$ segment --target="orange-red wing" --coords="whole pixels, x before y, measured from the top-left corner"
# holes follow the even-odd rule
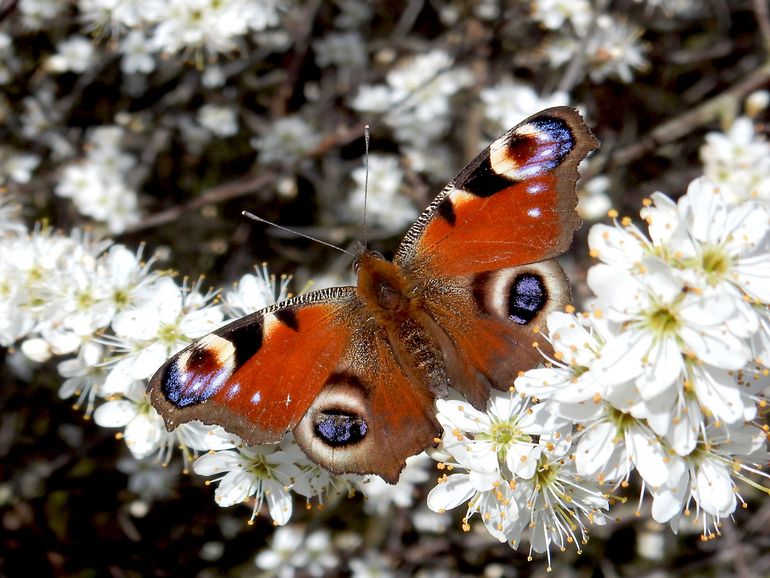
[[[542,339],[538,332],[551,312],[563,309],[570,299],[569,288],[566,277],[556,261],[548,261],[502,269],[492,272],[449,279],[449,285],[429,289],[429,297],[426,301],[426,310],[452,343],[453,350],[446,355],[452,386],[458,390],[477,408],[484,409],[491,388],[505,390],[512,386],[519,372],[535,366],[544,360],[541,354],[532,344],[537,341],[541,351],[550,352],[549,344]]]
[[[576,110],[566,107],[558,107],[543,111],[527,119],[500,137],[464,169],[438,196],[408,232],[393,261],[420,277],[453,276],[487,271],[545,260],[559,255],[569,247],[573,233],[581,222],[575,210],[577,199],[575,191],[579,162],[598,145]]]
[[[277,442],[298,423],[340,361],[351,340],[350,318],[348,312],[357,308],[358,301],[352,286],[310,293],[240,319],[200,339],[170,359],[152,378],[149,388],[152,401],[171,429],[184,422],[195,420],[222,426],[251,444]]]
[[[412,383],[399,365],[390,346],[376,330],[370,331],[364,329],[354,339],[358,342],[350,351],[350,356],[331,377],[299,425],[294,431],[297,442],[312,460],[335,473],[355,472],[377,474],[391,483],[396,483],[407,458],[433,444],[441,429],[436,420],[433,397],[423,385]]]

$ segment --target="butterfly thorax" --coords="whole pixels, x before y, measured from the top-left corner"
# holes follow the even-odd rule
[[[392,262],[385,259],[378,254],[370,251],[365,251],[358,256],[358,280],[357,289],[358,295],[376,317],[380,318],[382,314],[386,316],[408,311],[416,295],[415,288],[411,286],[402,269]]]
[[[411,380],[424,384],[435,397],[446,397],[449,382],[441,344],[446,341],[446,337],[422,307],[422,291],[399,266],[376,253],[365,251],[358,257],[358,280],[357,291],[369,314],[383,336],[387,340],[401,367]]]

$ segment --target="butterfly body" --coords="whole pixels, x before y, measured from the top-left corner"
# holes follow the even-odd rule
[[[224,426],[251,444],[276,443],[290,430],[308,457],[334,472],[374,473],[395,484],[406,458],[430,446],[441,431],[435,417],[433,400],[447,396],[450,386],[461,392],[476,408],[484,408],[490,389],[508,389],[519,372],[537,364],[541,355],[530,346],[539,321],[569,302],[569,284],[554,257],[566,250],[580,221],[575,211],[577,163],[598,144],[573,109],[563,107],[542,111],[505,133],[464,169],[436,198],[407,233],[392,262],[366,249],[357,256],[357,287],[338,287],[301,295],[231,323],[187,347],[162,366],[149,384],[150,398],[170,429],[192,419]]]
[[[412,382],[422,384],[435,397],[447,397],[449,381],[441,345],[445,340],[431,318],[426,307],[426,288],[410,279],[398,266],[375,253],[365,251],[358,258],[358,273],[357,294],[369,315],[368,322],[381,330],[381,338],[387,342],[400,367]]]

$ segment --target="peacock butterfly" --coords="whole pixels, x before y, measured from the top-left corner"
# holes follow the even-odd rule
[[[566,250],[581,222],[576,212],[576,183],[580,161],[599,145],[575,109],[558,106],[533,115],[498,138],[451,181],[408,230],[392,261],[363,248],[356,258],[357,286],[330,288],[298,296],[235,321],[193,343],[166,362],[149,382],[150,399],[170,430],[191,419],[222,426],[249,444],[277,443],[290,430],[311,460],[335,473],[376,474],[395,484],[407,458],[433,444],[441,429],[435,418],[434,399],[447,396],[449,385],[463,394],[475,408],[484,409],[491,388],[507,390],[519,372],[537,364],[541,355],[531,347],[532,331],[550,312],[564,307],[569,301],[569,283],[554,258]]]

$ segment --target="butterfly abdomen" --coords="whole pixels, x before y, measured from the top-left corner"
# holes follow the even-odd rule
[[[416,320],[422,318],[427,322],[422,315],[400,319],[388,336],[392,347],[406,374],[411,377],[413,381],[424,384],[432,395],[437,398],[447,397],[449,380],[442,350],[426,324],[422,324]]]

